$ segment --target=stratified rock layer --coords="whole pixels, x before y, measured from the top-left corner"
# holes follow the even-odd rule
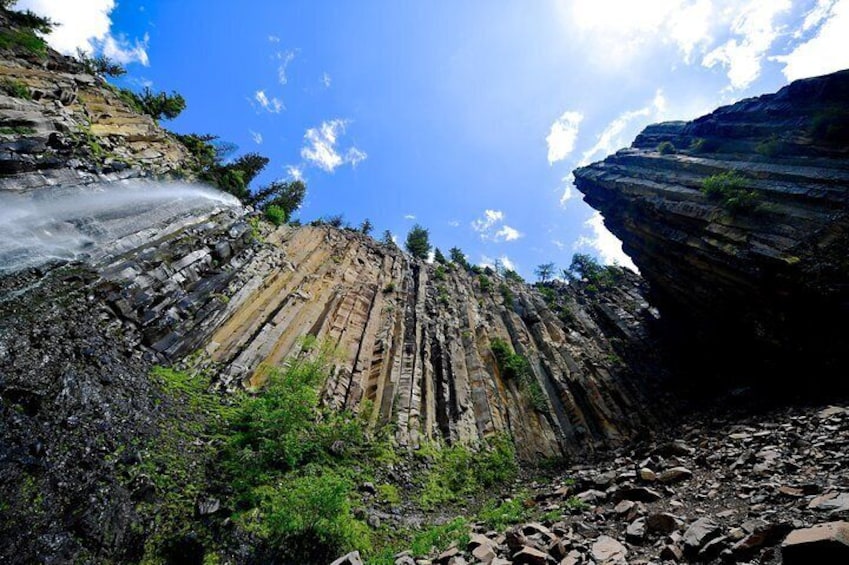
[[[102,180],[173,173],[193,161],[185,147],[147,115],[141,114],[123,100],[116,89],[100,78],[87,73],[81,64],[50,49],[42,56],[34,55],[23,48],[12,46],[0,51],[0,85],[13,84],[27,92],[26,96],[13,96],[7,88],[0,88],[0,190],[23,190],[56,185],[68,186]],[[0,30],[15,29],[5,13],[0,13]]]
[[[689,365],[700,365],[699,354],[728,375],[741,378],[747,360],[770,359],[774,370],[800,370],[824,374],[843,366],[848,348],[849,272],[846,251],[849,240],[849,159],[849,70],[828,76],[794,82],[777,93],[741,101],[689,123],[677,122],[647,127],[631,147],[590,166],[575,170],[576,184],[588,203],[603,213],[606,226],[619,237],[650,286],[652,300],[679,341]],[[701,189],[706,178],[735,170],[744,191],[754,191],[756,197],[752,206],[734,206],[725,199],[708,197]]]

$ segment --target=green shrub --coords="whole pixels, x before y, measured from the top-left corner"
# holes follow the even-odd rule
[[[510,526],[528,520],[530,512],[523,502],[527,495],[523,493],[519,493],[509,500],[500,503],[493,499],[488,500],[477,514],[478,520],[484,523],[487,528],[497,531],[502,531],[506,529]]]
[[[435,270],[435,274],[434,276],[436,280],[440,281],[444,281],[446,278],[446,267],[442,264],[438,264]]]
[[[487,275],[483,274],[479,274],[478,279],[479,284],[481,292],[487,293],[491,291],[493,286],[491,280]]]
[[[370,538],[367,526],[354,518],[351,508],[352,483],[333,470],[321,469],[322,471],[287,479],[284,487],[269,486],[258,489],[259,502],[258,508],[263,518],[255,524],[248,521],[248,527],[270,541],[280,554],[299,563],[328,562],[353,548],[367,551],[370,547]]]
[[[410,545],[410,549],[414,556],[423,557],[440,552],[449,547],[452,543],[459,542],[464,538],[468,538],[471,524],[464,518],[458,517],[445,524],[433,526],[415,535]],[[461,546],[466,544],[458,543]]]
[[[31,100],[31,94],[29,89],[26,84],[19,80],[8,78],[4,78],[0,83],[0,90],[13,97],[22,99]]]
[[[394,281],[390,281],[385,286],[384,285],[383,292],[387,294],[394,292],[396,290],[396,286]]]
[[[718,151],[720,147],[720,145],[718,141],[714,139],[696,138],[690,143],[689,150],[694,153],[714,153]]]
[[[725,172],[707,177],[703,180],[701,190],[709,199],[721,201],[722,205],[734,211],[754,209],[757,205],[759,198],[757,191],[745,189],[745,179],[733,169]]]
[[[668,154],[672,154],[676,152],[675,146],[669,141],[663,141],[657,145],[657,150],[660,154],[664,155]]]
[[[825,109],[814,115],[811,121],[810,134],[816,141],[834,144],[844,144],[849,143],[849,110],[843,107],[838,106],[834,106]]]
[[[15,126],[11,127],[0,127],[0,135],[30,135],[36,133],[36,130],[33,128],[25,126]]]
[[[758,154],[768,157],[774,157],[780,155],[783,150],[783,144],[776,135],[772,135],[769,139],[763,140],[756,145],[755,150]]]
[[[514,445],[509,437],[500,435],[491,439],[478,450],[460,444],[433,451],[433,461],[426,477],[420,499],[421,505],[427,509],[481,493],[488,489],[512,480],[516,477],[518,470]]]
[[[508,285],[502,282],[499,286],[499,290],[501,294],[504,301],[505,306],[509,308],[513,308],[514,304],[514,295],[512,291]]]
[[[44,39],[35,34],[32,30],[26,29],[21,30],[3,29],[0,32],[0,49],[21,48],[32,54],[42,57],[46,56],[47,50],[47,45]]]
[[[614,266],[604,266],[599,263],[597,259],[587,254],[577,253],[573,255],[569,268],[563,271],[563,277],[572,282],[583,281],[587,282],[586,289],[591,290],[590,287],[595,287],[596,293],[599,288],[609,288],[613,286],[620,280],[622,273],[620,269]]]
[[[279,206],[273,205],[269,205],[264,210],[264,214],[267,219],[276,226],[279,226],[285,223],[287,219],[287,215],[285,210]]]
[[[528,398],[529,402],[534,409],[540,412],[545,412],[549,409],[546,396],[531,368],[530,362],[522,355],[515,353],[505,341],[499,338],[494,338],[491,342],[491,350],[502,375],[506,380],[515,380]]]

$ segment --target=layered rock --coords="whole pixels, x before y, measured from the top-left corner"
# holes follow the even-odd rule
[[[849,70],[828,76],[794,82],[776,93],[742,101],[688,123],[676,122],[649,126],[631,146],[602,161],[575,171],[576,185],[588,203],[603,213],[606,226],[623,241],[624,247],[650,285],[652,302],[657,305],[690,366],[702,365],[736,379],[750,371],[731,358],[753,361],[769,358],[771,370],[798,370],[837,371],[846,360],[849,265],[846,261],[849,187]],[[732,171],[732,190],[717,198],[702,191],[706,179]]]
[[[151,118],[136,111],[121,98],[119,90],[99,78],[87,73],[81,64],[48,48],[43,56],[34,54],[26,49],[12,46],[3,50],[0,62],[0,125],[0,190],[23,190],[45,186],[82,184],[100,180],[172,173],[186,166],[192,160],[186,149]],[[0,30],[14,30],[7,13],[0,11]]]

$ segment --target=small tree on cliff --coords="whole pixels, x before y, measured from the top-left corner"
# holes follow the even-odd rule
[[[414,257],[420,259],[426,259],[430,251],[431,247],[429,240],[429,231],[418,224],[415,224],[407,235],[405,246],[408,252]]]
[[[442,264],[446,264],[447,260],[439,248],[435,248],[434,257],[434,261],[437,263]]]
[[[384,231],[382,238],[382,243],[386,245],[394,246],[396,245],[392,235],[391,231],[387,229],[387,230]]]
[[[257,190],[246,202],[260,209],[265,210],[271,206],[275,206],[285,212],[287,221],[292,215],[301,205],[306,193],[306,185],[300,180],[287,181],[277,180]]]
[[[535,273],[539,279],[539,281],[543,283],[550,279],[554,273],[555,267],[554,262],[549,262],[551,263],[539,264],[535,270]]]
[[[370,220],[367,218],[363,220],[360,226],[360,232],[365,235],[369,235],[373,229],[373,225]]]
[[[186,107],[186,102],[182,95],[174,92],[170,95],[163,91],[155,94],[148,86],[136,97],[143,112],[149,115],[158,121],[164,118],[169,120],[177,117]]]
[[[459,247],[453,247],[449,250],[449,254],[451,261],[457,265],[469,270],[471,267],[465,255]]]

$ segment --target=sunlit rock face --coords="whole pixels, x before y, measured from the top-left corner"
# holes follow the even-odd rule
[[[802,370],[822,379],[835,374],[845,365],[849,341],[849,265],[846,261],[849,189],[849,70],[826,76],[794,82],[775,94],[744,100],[688,123],[673,122],[648,127],[629,148],[575,172],[576,183],[588,203],[604,214],[606,226],[624,242],[624,247],[650,285],[652,299],[678,339],[680,351],[691,367],[710,367],[739,382]],[[729,194],[710,196],[701,190],[707,178],[733,170],[738,183]]]

